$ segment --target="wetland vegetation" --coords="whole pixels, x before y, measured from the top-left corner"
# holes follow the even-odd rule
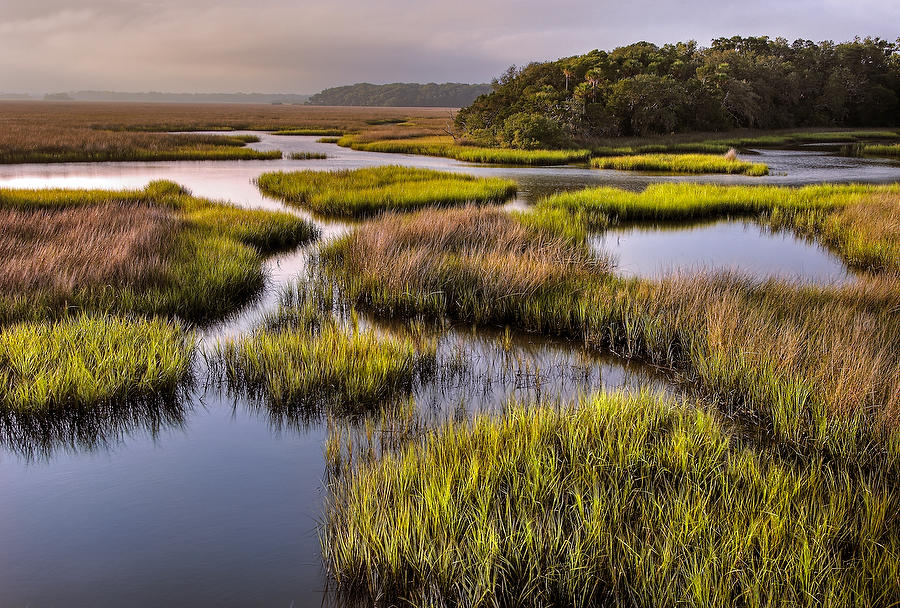
[[[638,155],[602,157],[594,158],[591,162],[592,167],[602,169],[649,171],[692,174],[716,173],[729,174],[741,174],[751,176],[763,176],[769,173],[768,166],[762,163],[755,163],[739,160],[722,155],[700,154],[642,154]]]
[[[428,207],[463,205],[467,203],[499,204],[515,196],[517,188],[514,181],[497,178],[478,178],[464,174],[391,166],[327,172],[320,171],[274,172],[261,174],[255,181],[262,192],[308,208],[321,215],[356,218],[370,216],[386,211],[408,211]]]

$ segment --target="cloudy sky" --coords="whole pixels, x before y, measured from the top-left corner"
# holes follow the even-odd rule
[[[312,93],[329,86],[359,82],[429,81],[486,82],[509,65],[554,58],[644,40],[660,43],[694,38],[705,45],[714,37],[738,34],[843,41],[858,35],[876,35],[893,40],[900,36],[900,1],[896,0],[655,0],[325,0],[313,2],[299,0],[0,0],[0,92],[36,92],[87,89],[130,91],[217,92],[243,91]]]

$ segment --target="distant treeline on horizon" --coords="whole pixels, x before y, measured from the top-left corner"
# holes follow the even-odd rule
[[[296,94],[267,93],[194,93],[140,92],[128,92],[84,90],[47,94],[42,98],[49,101],[88,101],[111,102],[153,102],[176,103],[232,103],[265,104],[279,103],[284,104],[303,104],[309,99],[310,95]]]
[[[470,105],[477,97],[491,92],[492,88],[490,84],[436,83],[395,83],[378,85],[369,83],[357,83],[357,84],[328,88],[310,97],[308,103],[312,105],[331,106],[417,107],[462,107]]]
[[[658,46],[644,41],[608,51],[594,50],[587,54],[511,68],[493,82],[493,91],[460,112],[455,120],[459,130],[475,141],[517,147],[566,145],[617,136],[643,136],[691,131],[718,131],[739,128],[771,129],[805,127],[900,126],[900,43],[874,38],[856,39],[846,43],[820,42],[735,36],[713,40],[708,48],[693,41]]]

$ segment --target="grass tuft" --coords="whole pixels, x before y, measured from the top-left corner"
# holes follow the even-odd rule
[[[740,174],[751,176],[761,176],[768,175],[769,171],[767,165],[760,163],[754,163],[730,159],[724,156],[701,154],[641,154],[643,155],[603,157],[591,160],[591,166],[595,168],[637,171],[656,171],[674,173],[698,174],[711,173]]]

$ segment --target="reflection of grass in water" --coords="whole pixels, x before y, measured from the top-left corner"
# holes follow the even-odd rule
[[[327,565],[342,590],[399,602],[453,605],[480,602],[499,605],[602,604],[735,606],[794,605],[801,597],[829,606],[892,604],[900,599],[900,540],[893,516],[900,503],[883,478],[860,481],[817,460],[793,464],[770,459],[737,445],[715,416],[649,395],[633,397],[611,394],[586,399],[577,408],[516,406],[505,416],[448,425],[430,436],[375,459],[347,462],[340,433],[332,436],[325,450],[333,472],[322,546]]]
[[[51,323],[23,323],[0,329],[0,404],[6,409],[28,412],[39,412],[62,408],[89,407],[124,400],[173,394],[189,373],[194,347],[193,338],[178,325],[162,320],[125,320],[112,317],[83,316]]]
[[[392,166],[331,172],[319,171],[276,172],[261,174],[256,183],[265,194],[282,198],[289,202],[303,205],[320,214],[347,217],[365,217],[389,210],[408,211],[430,206],[448,206],[475,203],[485,204],[500,203],[514,196],[516,192],[515,181],[496,178],[478,178],[464,174]]]
[[[155,437],[161,430],[182,427],[185,421],[184,397],[180,395],[157,395],[150,397],[133,398],[85,407],[73,407],[41,411],[24,411],[0,410],[0,446],[28,460],[48,459],[61,451],[77,452],[98,450],[118,444],[129,434],[144,431]]]

